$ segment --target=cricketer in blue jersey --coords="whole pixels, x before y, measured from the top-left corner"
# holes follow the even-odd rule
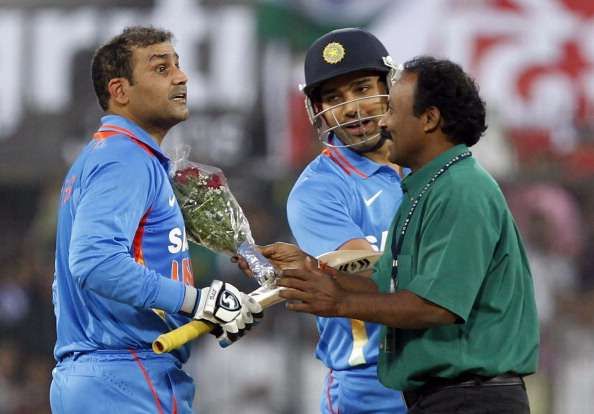
[[[310,119],[327,148],[305,168],[292,190],[287,203],[288,222],[300,249],[313,256],[340,249],[384,250],[386,237],[392,220],[401,202],[400,168],[388,160],[390,141],[379,133],[378,120],[386,109],[387,79],[390,61],[386,48],[371,34],[361,29],[343,29],[333,31],[321,37],[308,50],[305,61],[306,84],[303,89]],[[330,370],[325,380],[321,401],[321,412],[326,413],[399,413],[405,411],[401,394],[380,384],[377,377],[377,367],[381,326],[352,319],[317,317],[319,336],[316,355]]]
[[[209,287],[198,290],[193,287],[193,277],[183,218],[168,178],[169,160],[159,147],[169,128],[187,118],[186,89],[187,77],[179,66],[179,59],[171,43],[171,33],[153,28],[131,27],[97,50],[92,65],[93,79],[100,105],[109,114],[102,118],[100,127],[69,170],[62,185],[56,244],[56,258],[53,297],[57,327],[57,339],[54,352],[56,361],[50,393],[52,412],[57,413],[190,413],[194,394],[194,382],[181,368],[189,356],[189,345],[170,354],[156,355],[151,351],[151,342],[158,336],[195,318],[218,323],[221,345],[227,345],[239,337],[261,311],[261,307],[231,285],[216,281]],[[237,306],[228,307],[230,297]]]

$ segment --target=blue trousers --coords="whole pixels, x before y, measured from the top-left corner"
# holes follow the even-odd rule
[[[181,364],[171,355],[157,355],[150,351],[132,351],[100,351],[70,356],[57,364],[52,373],[53,378],[50,390],[50,398],[52,413],[117,414],[155,413],[160,414],[191,414],[195,389],[193,381],[181,368]]]
[[[406,409],[401,392],[386,387],[380,383],[377,377],[377,365],[363,367],[340,371],[330,371],[325,378],[320,407],[322,414],[395,414],[406,413]]]

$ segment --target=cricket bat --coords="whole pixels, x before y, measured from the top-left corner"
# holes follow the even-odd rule
[[[328,252],[317,257],[318,261],[341,272],[350,273],[357,273],[365,271],[373,267],[373,266],[383,254],[383,252],[377,252],[366,250],[338,250],[334,251]]]
[[[182,346],[188,342],[197,338],[204,334],[210,332],[215,325],[210,322],[202,320],[194,320],[171,331],[161,335],[153,342],[152,347],[153,351],[158,354],[169,352]],[[275,304],[282,302],[284,299],[279,297],[279,292],[285,288],[279,287],[271,289],[263,286],[248,294],[252,297],[265,309]]]
[[[342,272],[351,273],[358,273],[367,270],[373,266],[381,256],[383,252],[375,252],[367,250],[338,250],[325,253],[317,257],[318,261],[327,266],[332,267]],[[160,354],[174,350],[197,338],[213,329],[214,325],[208,321],[198,320],[194,320],[171,331],[161,335],[153,342],[152,349],[156,354]],[[285,288],[279,287],[271,289],[266,287],[260,287],[249,294],[265,309],[285,300],[278,295]]]

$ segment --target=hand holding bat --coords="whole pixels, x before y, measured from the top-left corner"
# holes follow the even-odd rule
[[[290,301],[287,305],[287,309],[299,312],[305,312],[328,317],[341,316],[341,303],[347,292],[342,288],[335,278],[337,272],[333,269],[329,269],[319,268],[315,262],[309,258],[305,260],[303,269],[289,269],[283,272],[283,276],[278,281],[278,286],[287,288],[280,292],[280,297]]]
[[[170,352],[182,346],[188,342],[212,331],[215,326],[215,324],[206,320],[194,320],[171,331],[161,335],[153,342],[152,347],[153,351],[158,354],[166,352]],[[253,299],[264,309],[268,307],[285,300],[279,297],[279,293],[283,288],[278,287],[274,289],[270,289],[265,287],[261,287],[248,294]]]
[[[265,256],[270,255],[274,265],[283,270],[290,277],[300,272],[307,272],[312,269],[326,276],[333,274],[334,270],[330,269],[321,270],[317,268],[318,263],[294,245],[286,243],[275,243],[260,249]],[[364,271],[372,267],[379,258],[382,253],[365,250],[340,250],[326,253],[317,258],[326,265],[348,273],[354,273]],[[206,321],[195,320],[174,330],[159,336],[153,343],[153,349],[155,353],[169,352],[182,346],[186,343],[212,330],[214,325]],[[273,289],[262,287],[249,294],[265,309],[286,299],[280,293],[286,288],[280,287]],[[247,264],[244,260],[236,256],[233,260],[247,275],[251,275]],[[294,308],[290,305],[289,309],[300,311],[313,311],[318,309],[298,306]],[[321,275],[314,274],[314,278]],[[310,302],[312,297],[307,297]],[[330,293],[327,297],[333,297]],[[330,299],[325,302],[331,303]]]
[[[322,264],[346,273],[359,273],[371,269],[383,252],[376,252],[368,250],[336,250],[319,255],[316,259]],[[300,247],[293,244],[281,242],[277,242],[266,246],[259,247],[260,252],[273,263],[276,268],[281,270],[294,269],[304,269],[306,259],[309,258],[314,261],[316,260],[298,248]],[[251,276],[247,262],[239,256],[234,256],[232,259],[246,275]]]

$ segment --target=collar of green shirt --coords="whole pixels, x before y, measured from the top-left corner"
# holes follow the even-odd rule
[[[409,174],[404,178],[401,184],[403,192],[408,194],[408,197],[414,197],[421,191],[423,187],[439,169],[443,167],[450,160],[468,150],[467,146],[463,144],[459,144],[442,153],[420,169]]]

